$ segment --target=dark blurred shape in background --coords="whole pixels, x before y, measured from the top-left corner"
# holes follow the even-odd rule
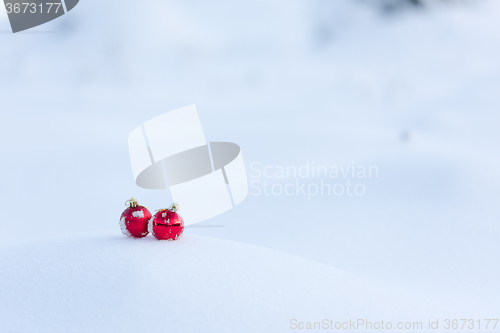
[[[462,2],[466,2],[463,0],[355,0],[371,5],[378,7],[383,13],[388,14],[392,14],[400,12],[404,10],[410,9],[422,9],[433,5],[453,3]]]

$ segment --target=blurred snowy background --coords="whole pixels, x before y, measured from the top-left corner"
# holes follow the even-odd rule
[[[0,246],[17,246],[84,233],[119,232],[118,220],[124,201],[134,196],[151,210],[170,206],[171,200],[167,191],[144,190],[135,186],[128,156],[127,138],[132,129],[155,116],[189,104],[196,104],[208,141],[233,141],[241,146],[249,175],[251,162],[274,166],[303,165],[309,160],[318,165],[377,165],[380,177],[367,181],[364,196],[317,196],[309,200],[302,196],[250,196],[237,208],[202,223],[220,228],[186,228],[186,237],[196,234],[261,246],[319,262],[362,277],[429,294],[448,304],[467,304],[485,317],[485,311],[499,308],[500,198],[500,131],[500,3],[494,0],[468,1],[394,0],[366,1],[289,0],[209,1],[147,0],[138,2],[82,0],[74,10],[55,21],[25,32],[12,35],[5,11],[0,8],[0,67],[1,129],[0,199],[2,204]]]

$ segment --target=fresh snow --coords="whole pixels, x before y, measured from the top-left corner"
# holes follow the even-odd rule
[[[153,232],[153,228],[154,216],[149,220],[148,225],[148,231],[152,236]]]
[[[151,237],[140,239],[127,238],[115,233],[73,237],[64,240],[5,248],[0,254],[0,297],[0,332],[9,332],[189,332],[289,332],[290,320],[309,321],[362,319],[379,320],[427,321],[437,315],[453,314],[459,305],[453,303],[441,304],[431,297],[362,278],[320,263],[261,247],[196,235],[184,235],[174,242],[159,241]]]
[[[143,218],[144,216],[144,212],[141,210],[137,211],[132,212],[132,216],[137,217]]]
[[[132,235],[129,231],[126,226],[126,222],[125,217],[122,217],[119,222],[120,228],[123,234],[129,237],[132,237]]]

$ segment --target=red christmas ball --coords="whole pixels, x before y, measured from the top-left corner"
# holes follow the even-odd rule
[[[158,211],[155,215],[150,221],[149,226],[149,231],[159,240],[175,240],[180,237],[184,230],[184,222],[181,216],[176,212],[179,210],[179,206],[177,204],[173,204],[169,209],[163,209]]]
[[[145,207],[138,205],[137,201],[133,198],[125,202],[128,207],[121,215],[120,222],[121,231],[127,236],[131,237],[140,238],[145,237],[148,233],[148,223],[152,216],[148,209]]]

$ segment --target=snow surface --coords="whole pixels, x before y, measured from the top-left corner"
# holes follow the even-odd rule
[[[116,233],[82,236],[59,241],[7,248],[0,253],[0,300],[0,332],[282,332],[289,331],[291,318],[301,321],[320,321],[326,318],[335,321],[362,318],[385,320],[421,320],[425,323],[437,313],[448,313],[457,308],[456,304],[441,305],[431,298],[361,278],[329,266],[266,248],[196,235],[184,235],[176,242],[158,241],[151,237],[140,239],[126,238]]]

